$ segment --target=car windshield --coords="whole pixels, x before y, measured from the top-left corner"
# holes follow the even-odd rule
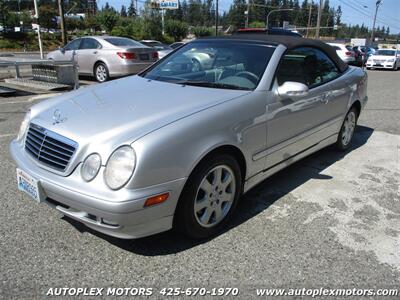
[[[179,84],[214,88],[229,89],[252,90],[256,88],[261,78],[270,59],[275,47],[259,43],[240,42],[213,40],[190,43],[181,47],[172,54],[141,74],[143,77],[154,80],[163,81]]]
[[[105,38],[104,40],[111,44],[115,46],[142,46],[140,43],[135,41],[131,39],[125,38]]]
[[[395,56],[395,51],[393,50],[378,50],[376,54],[376,55],[391,56]]]

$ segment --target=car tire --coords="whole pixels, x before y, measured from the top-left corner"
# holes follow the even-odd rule
[[[95,65],[94,71],[94,75],[97,81],[101,83],[109,80],[109,71],[106,65],[105,64],[100,62]]]
[[[354,133],[356,129],[358,117],[358,110],[354,107],[352,107],[347,113],[340,130],[336,144],[337,148],[340,150],[347,150],[351,145],[351,143],[353,139]]]
[[[239,164],[233,156],[225,154],[221,154],[210,157],[204,160],[197,166],[189,177],[179,199],[174,220],[174,228],[189,237],[195,239],[204,239],[215,235],[220,232],[232,216],[242,192],[242,176]]]

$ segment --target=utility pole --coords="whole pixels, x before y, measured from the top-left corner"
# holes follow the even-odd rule
[[[382,0],[377,0],[376,3],[376,8],[374,18],[372,30],[371,35],[371,42],[371,46],[374,41],[374,37],[375,29],[376,19],[379,6],[382,4]]]
[[[216,0],[216,4],[215,19],[215,35],[218,36],[218,26],[219,18],[219,14],[218,9],[219,11],[218,5],[219,3],[218,2],[220,1]]]
[[[165,33],[165,18],[164,13],[165,15],[165,10],[163,9],[161,9],[162,25],[162,34],[164,37]]]
[[[58,0],[58,4],[60,19],[61,34],[62,38],[62,45],[65,46],[66,44],[66,37],[65,24],[64,11],[63,4],[63,0]]]
[[[43,59],[43,50],[41,38],[40,27],[38,20],[39,18],[39,12],[37,4],[37,0],[34,0],[34,5],[35,13],[34,17],[37,23],[36,26],[35,25],[38,35],[38,42],[39,46],[40,54],[41,59]],[[33,28],[33,25],[32,26]]]
[[[247,0],[247,11],[245,13],[246,15],[245,28],[248,28],[249,26],[249,16],[250,4],[250,0]]]
[[[316,33],[316,39],[319,39],[320,28],[321,16],[322,14],[323,0],[320,0],[320,2],[318,10],[317,24]]]
[[[311,15],[313,2],[311,0],[311,3],[309,5],[309,13],[307,27],[306,33],[306,37],[308,37],[309,33],[309,29],[311,25]]]

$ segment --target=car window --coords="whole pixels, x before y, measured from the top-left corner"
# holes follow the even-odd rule
[[[259,44],[243,42],[211,41],[191,42],[183,46],[142,74],[145,78],[175,83],[217,88],[235,89],[252,90],[256,88],[276,47]]]
[[[64,48],[65,51],[76,50],[78,49],[81,42],[81,39],[76,39],[67,44]]]
[[[101,48],[101,44],[94,39],[90,38],[83,38],[79,49],[99,49]]]
[[[104,40],[111,44],[115,46],[142,46],[142,44],[134,40],[126,38],[121,38],[117,37],[119,38],[105,38]]]
[[[281,61],[277,71],[277,80],[279,85],[282,85],[284,82],[289,81],[299,82],[305,84],[310,88],[312,88],[332,80],[340,75],[340,73],[338,69],[331,59],[322,51],[318,49],[306,47],[294,49],[286,52]]]

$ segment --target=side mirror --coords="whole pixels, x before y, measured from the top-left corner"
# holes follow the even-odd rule
[[[297,82],[287,81],[288,82],[284,82],[281,86],[279,86],[277,90],[278,94],[282,97],[289,96],[289,97],[296,96],[303,96],[307,95],[309,90],[308,86],[302,83]]]
[[[64,48],[59,46],[58,49],[60,52],[64,54],[65,53],[65,49]]]

